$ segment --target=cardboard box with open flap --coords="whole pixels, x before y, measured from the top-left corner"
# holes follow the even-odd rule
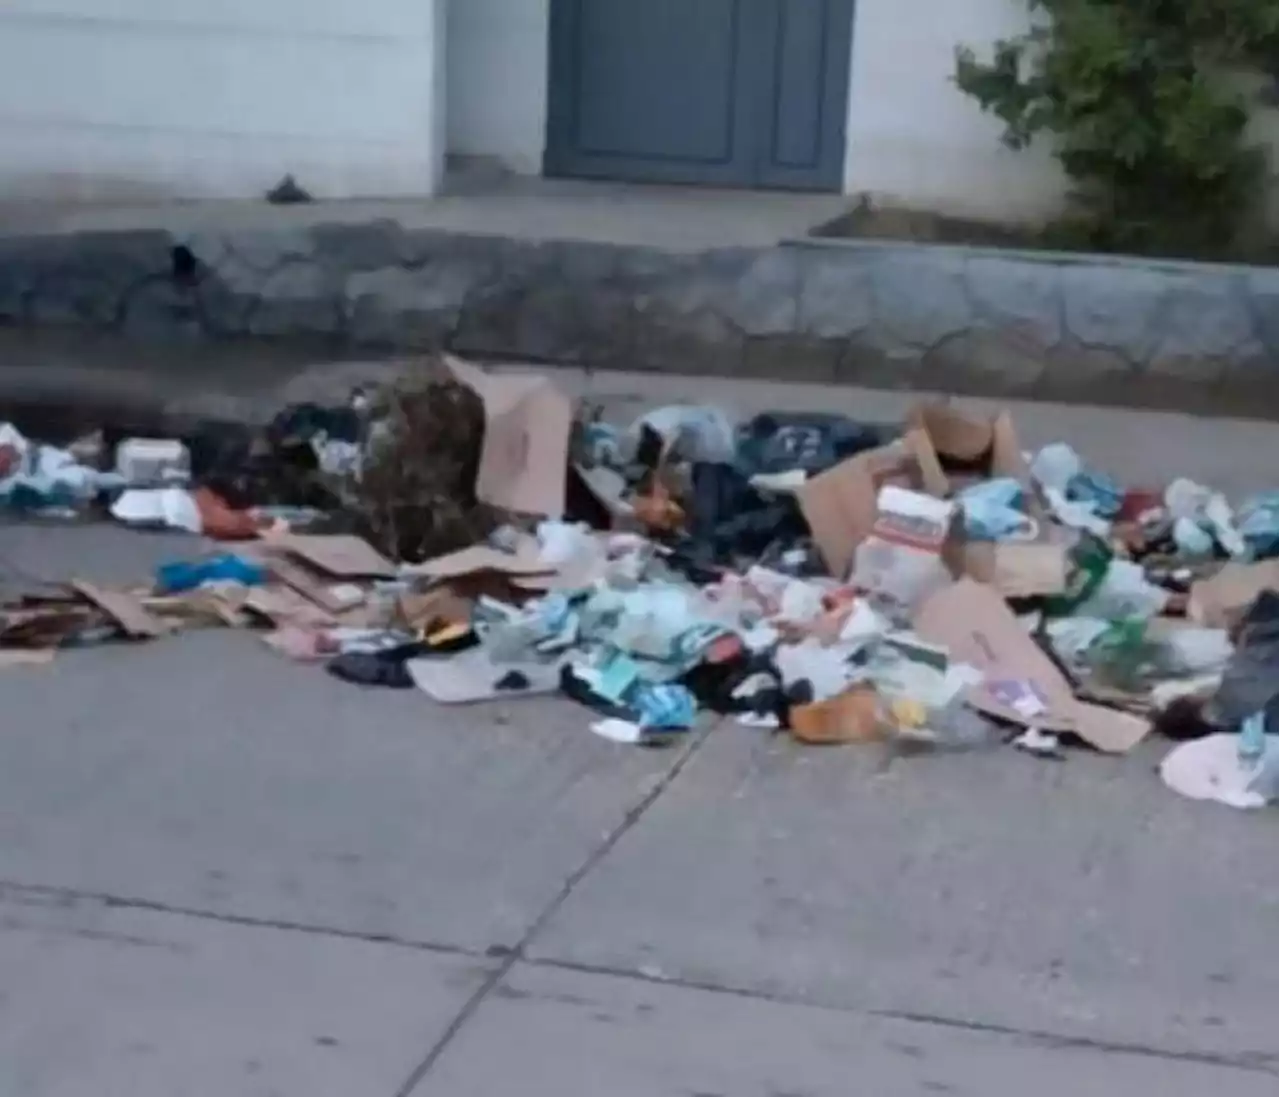
[[[1077,699],[1067,678],[1028,634],[996,589],[965,577],[926,600],[915,615],[914,629],[921,638],[946,648],[953,660],[968,663],[984,673],[985,684],[969,690],[965,698],[974,709],[1002,720],[1047,731],[1072,733],[1102,752],[1123,753],[1133,748],[1148,732],[1150,724],[1141,717]],[[1039,696],[1043,711],[1033,712],[1011,706],[1005,699],[1001,684],[1014,684]]]
[[[909,429],[900,440],[860,453],[809,479],[795,490],[797,501],[825,563],[833,576],[842,579],[847,577],[857,548],[872,530],[877,518],[877,498],[881,487],[894,486],[939,495],[942,473],[922,432]]]
[[[1012,478],[1022,485],[1032,505],[1038,508],[1029,467],[1024,457],[1011,412],[1001,411],[988,420],[964,413],[946,404],[928,402],[918,404],[909,411],[906,420],[906,431],[919,431],[932,455],[929,466],[937,469],[942,479],[926,486],[936,494],[950,494],[976,480],[1003,477]]]
[[[476,483],[476,497],[483,502],[514,513],[560,518],[564,513],[568,462],[573,409],[569,400],[545,374],[519,372],[491,373],[459,358],[446,355],[442,362],[452,377],[475,391],[484,408],[485,428]]]
[[[810,479],[796,491],[797,499],[821,555],[832,575],[842,580],[848,576],[857,548],[876,525],[878,493],[883,486],[898,486],[946,499],[952,492],[952,483],[943,471],[937,453],[922,424],[908,429],[899,442],[859,454]],[[942,555],[951,573],[994,585],[1006,598],[1060,593],[1066,587],[1071,538],[1041,522],[1042,537],[1033,542],[976,542],[965,537],[962,518],[958,513]],[[1016,449],[1011,429],[987,432],[986,438],[997,432]],[[984,437],[980,428],[966,435],[971,439]],[[1015,465],[1006,453],[1002,458],[1011,468]]]

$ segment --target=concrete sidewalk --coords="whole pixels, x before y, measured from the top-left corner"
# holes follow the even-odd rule
[[[313,348],[260,344],[143,345],[76,332],[21,332],[0,328],[0,418],[16,416],[34,430],[66,437],[108,421],[140,433],[176,432],[203,418],[263,424],[290,402],[344,403],[357,385],[381,383],[412,364],[412,359],[331,360]],[[569,367],[492,367],[536,370],[552,375],[568,395],[600,403],[608,418],[623,424],[645,409],[668,403],[710,403],[744,412],[821,409],[868,422],[896,422],[919,399],[942,399],[979,412],[1005,408],[1012,410],[1025,446],[1068,439],[1102,467],[1131,483],[1162,482],[1196,467],[1204,479],[1236,494],[1274,484],[1277,423],[1263,419],[1234,419],[1174,412],[952,396],[946,393],[618,371],[598,372]]]
[[[1072,1097],[1079,1094],[1259,1097],[1276,1089],[1277,843],[1275,818],[1179,800],[1157,781],[1157,742],[1121,759],[1076,752],[1059,765],[1009,751],[904,760],[889,766],[858,748],[817,750],[724,722],[671,752],[619,747],[590,735],[584,710],[555,699],[442,710],[416,692],[362,690],[276,657],[247,635],[210,631],[147,644],[64,653],[52,666],[0,674],[0,1094],[30,1097],[464,1097],[555,1094],[562,1097],[846,1097],[849,1093]],[[1275,485],[1274,425],[1037,406],[1015,409],[1028,442],[1067,437],[1096,462],[1138,481],[1181,473],[1240,491]],[[0,526],[0,568],[10,582],[77,575],[124,582],[198,546],[190,539],[112,527]],[[898,413],[906,396],[741,386],[667,387],[578,378],[619,416],[659,399],[731,399],[739,407],[817,406],[877,418]],[[277,376],[278,395],[345,384],[365,366]]]

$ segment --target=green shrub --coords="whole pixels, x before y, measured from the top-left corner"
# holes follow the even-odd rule
[[[1250,143],[1245,132],[1262,90],[1273,98],[1276,78],[1277,12],[1275,0],[1029,0],[1034,28],[1022,36],[997,42],[990,61],[980,61],[968,47],[957,50],[957,85],[1005,124],[1005,143],[1018,149],[1046,134],[1072,185],[1071,211],[1054,230],[1069,237],[1064,243],[1111,251],[1220,257],[1258,250],[1257,215],[1269,170],[1265,150]]]

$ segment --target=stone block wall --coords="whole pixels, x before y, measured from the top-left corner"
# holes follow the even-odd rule
[[[0,238],[0,322],[29,325],[82,325],[145,337],[306,339],[330,352],[448,348],[472,356],[678,373],[763,377],[982,394],[1259,413],[1276,407],[1277,279],[1275,270],[901,244],[817,241],[689,253],[582,242],[539,242],[406,229],[390,222],[178,237],[160,230]]]

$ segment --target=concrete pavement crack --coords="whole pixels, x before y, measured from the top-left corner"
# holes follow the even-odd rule
[[[411,949],[418,951],[483,959],[483,953],[461,947],[387,934],[366,933],[337,927],[191,908],[140,898],[59,886],[30,884],[0,879],[0,902],[4,901],[7,893],[28,897],[35,896],[69,902],[81,901],[98,903],[109,909],[132,910],[162,914],[242,927],[283,931]]]
[[[516,964],[524,959],[527,948],[587,876],[616,846],[621,839],[634,827],[689,763],[717,725],[713,723],[695,734],[683,752],[640,800],[628,810],[621,821],[567,878],[558,893],[537,916],[515,946],[505,953],[501,962],[482,982],[395,1093],[394,1097],[409,1097],[429,1073],[453,1041]]]
[[[1193,1062],[1275,1075],[1277,1068],[1276,1057],[1270,1052],[1248,1051],[1231,1054],[1172,1049],[1093,1038],[1071,1036],[1038,1030],[1013,1027],[917,1012],[879,1009],[867,1011],[870,1016],[968,1032],[1001,1035],[1021,1039],[1051,1048],[1088,1050],[1106,1054],[1120,1054],[1174,1061]]]
[[[1258,1073],[1277,1074],[1277,1060],[1273,1053],[1264,1051],[1206,1052],[1100,1039],[990,1023],[930,1013],[860,1007],[816,1001],[793,995],[678,976],[655,976],[630,968],[549,958],[523,958],[527,966],[583,975],[622,979],[652,985],[719,995],[782,1006],[788,1006],[1013,1038],[1057,1049],[1075,1049],[1172,1061],[1191,1062]]]

